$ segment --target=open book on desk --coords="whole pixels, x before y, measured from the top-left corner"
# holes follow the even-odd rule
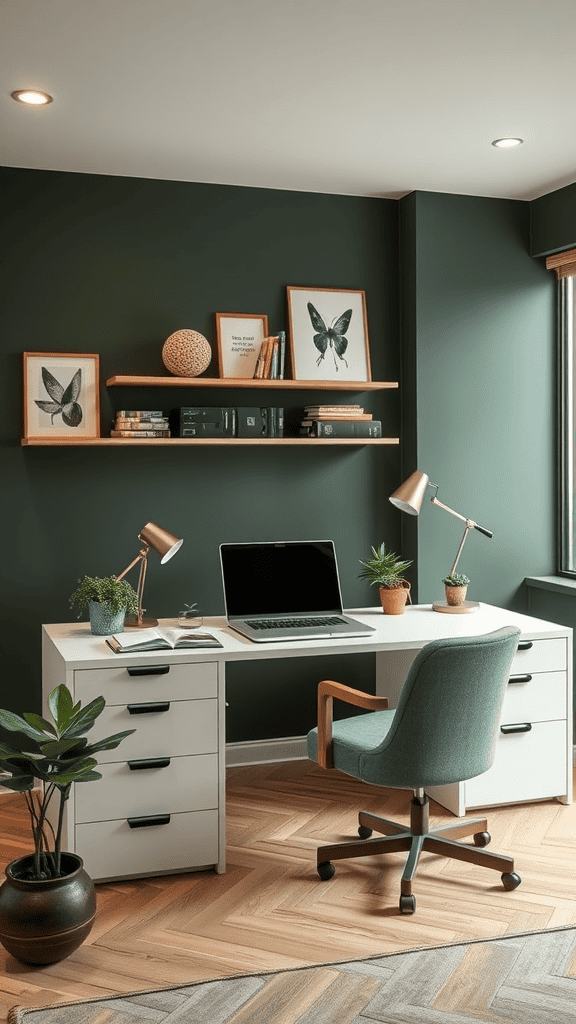
[[[162,628],[158,627],[138,631],[133,633],[129,632],[118,634],[114,634],[106,639],[107,643],[115,653],[127,653],[166,649],[221,648],[223,646],[212,634],[182,630],[175,628]]]

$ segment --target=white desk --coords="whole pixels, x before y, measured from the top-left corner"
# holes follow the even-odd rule
[[[487,605],[468,615],[435,614],[429,606],[410,606],[402,616],[384,616],[379,608],[349,610],[349,614],[376,628],[373,634],[360,638],[254,644],[228,629],[222,616],[206,619],[204,626],[219,638],[224,648],[114,655],[102,638],[93,636],[87,623],[43,626],[43,686],[45,713],[47,693],[62,682],[83,705],[101,694],[108,703],[93,732],[95,738],[134,727],[137,731],[116,749],[99,754],[103,780],[74,786],[66,811],[63,846],[80,854],[94,880],[154,875],[214,867],[219,873],[225,870],[225,667],[227,662],[336,654],[376,652],[376,692],[389,696],[391,708],[395,706],[408,668],[419,649],[435,638],[483,634],[512,623],[521,629],[521,646],[513,665],[501,724],[523,726],[522,730],[500,735],[495,765],[484,775],[459,785],[430,789],[431,796],[460,816],[469,808],[555,797],[568,804],[572,798],[572,629]]]

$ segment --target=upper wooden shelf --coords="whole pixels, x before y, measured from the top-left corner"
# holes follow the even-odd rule
[[[151,387],[222,388],[260,388],[284,390],[318,390],[341,391],[373,391],[398,388],[398,382],[370,381],[372,382],[343,380],[339,381],[315,381],[311,380],[232,378],[206,378],[200,377],[188,378],[169,376],[114,375],[106,380],[106,386],[111,387],[118,386]]]

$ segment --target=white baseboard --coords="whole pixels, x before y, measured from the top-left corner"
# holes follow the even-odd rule
[[[307,757],[305,736],[296,736],[262,740],[258,740],[235,743],[227,743],[226,748],[226,766],[230,767],[278,762],[303,759]]]

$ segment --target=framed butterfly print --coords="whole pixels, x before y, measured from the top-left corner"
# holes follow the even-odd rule
[[[23,352],[24,440],[54,440],[60,443],[72,443],[79,440],[97,439],[100,435],[99,354],[92,354]]]
[[[287,298],[292,374],[294,380],[338,381],[343,380],[371,382],[371,372],[365,294],[364,290],[352,290],[287,286]]]

